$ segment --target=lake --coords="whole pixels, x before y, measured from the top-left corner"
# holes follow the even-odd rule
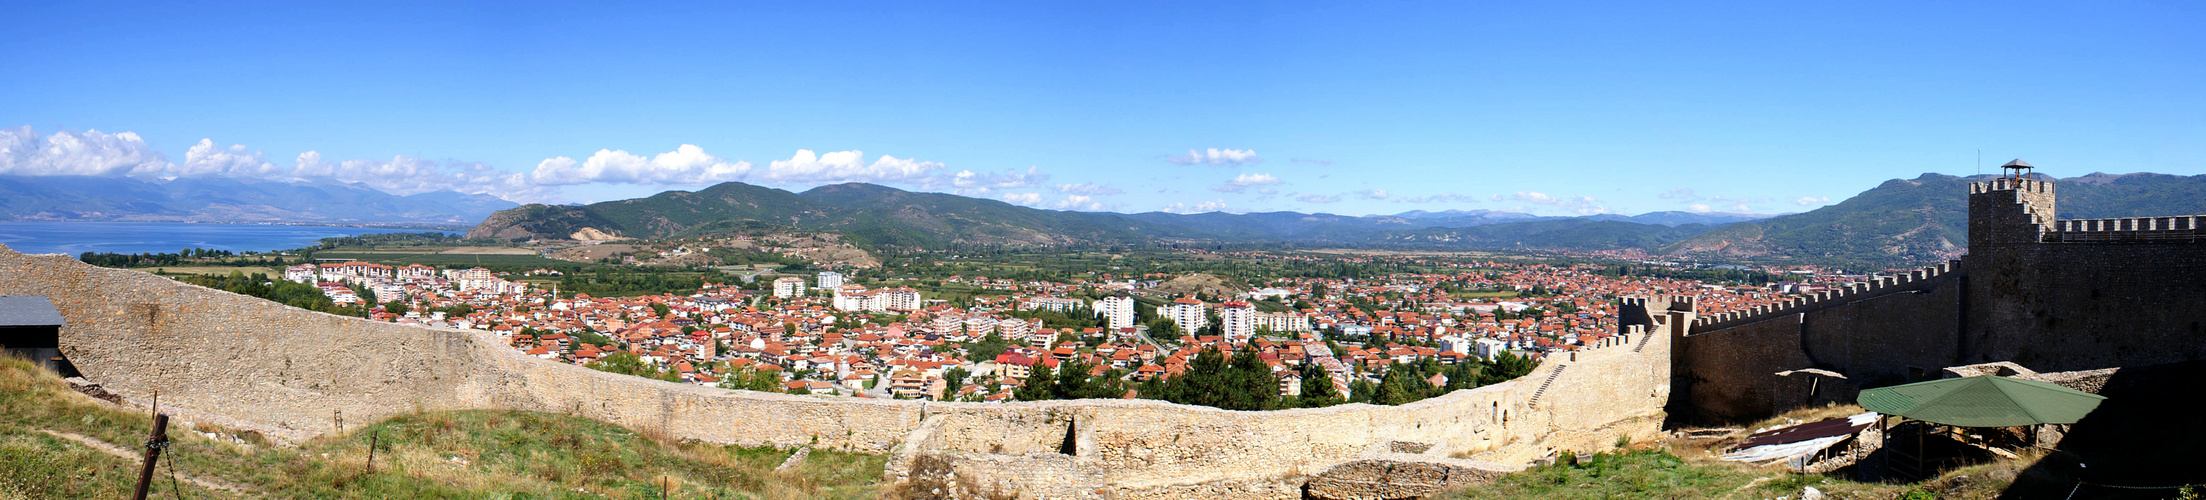
[[[75,256],[84,252],[139,253],[174,253],[186,248],[204,248],[237,251],[266,251],[295,249],[315,245],[320,238],[394,232],[426,232],[421,230],[327,226],[248,225],[238,224],[119,222],[0,221],[0,243],[22,253],[59,253]]]

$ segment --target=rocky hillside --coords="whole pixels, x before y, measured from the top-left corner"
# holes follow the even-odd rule
[[[497,213],[470,232],[468,236],[504,239],[582,239],[604,235],[637,238],[705,235],[758,225],[844,234],[854,244],[870,247],[940,248],[956,245],[1042,246],[1187,241],[1247,243],[1286,242],[1324,246],[1386,246],[1432,248],[1654,248],[1709,229],[1710,225],[1680,222],[1696,220],[1740,220],[1755,216],[1658,213],[1640,217],[1607,216],[1600,218],[1542,217],[1506,212],[1417,212],[1386,216],[1348,216],[1286,212],[1239,214],[1108,213],[1043,210],[992,200],[937,193],[911,192],[877,185],[853,183],[824,186],[799,193],[739,183],[725,183],[695,192],[671,191],[649,197],[577,206],[529,205]]]
[[[1286,212],[1235,214],[1106,213],[1045,210],[949,194],[912,192],[870,184],[838,184],[798,193],[739,183],[725,183],[695,192],[672,191],[648,197],[578,206],[532,205],[499,212],[471,231],[468,236],[504,239],[577,239],[607,235],[637,238],[711,235],[746,226],[837,233],[858,247],[944,248],[961,245],[1034,246],[1160,242],[1186,243],[1287,244],[1309,247],[1356,247],[1449,250],[1482,249],[1643,250],[1653,253],[1739,260],[1881,266],[1947,259],[1965,252],[1967,178],[1926,173],[1914,179],[1894,179],[1840,203],[1809,212],[1765,218],[1756,215],[1659,212],[1633,216],[1545,217],[1490,211],[1412,212],[1372,217]],[[2096,174],[2060,181],[2061,217],[2098,217],[2206,213],[2206,176]]]
[[[1727,225],[1663,246],[1664,254],[1693,255],[1768,261],[1860,265],[1890,265],[1950,259],[1967,253],[1967,186],[1971,178],[1926,173],[1914,179],[1894,179],[1840,203],[1803,213]],[[2206,176],[2179,176],[2145,173],[2118,175],[2096,173],[2076,178],[2056,179],[2059,218],[2097,218],[2206,213]]]

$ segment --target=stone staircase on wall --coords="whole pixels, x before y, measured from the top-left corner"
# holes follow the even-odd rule
[[[1962,275],[1962,260],[1954,260],[1939,265],[1921,268],[1905,274],[1879,277],[1869,281],[1851,283],[1837,289],[1819,292],[1806,297],[1792,299],[1769,305],[1757,306],[1744,310],[1708,314],[1696,318],[1689,331],[1698,334],[1768,320],[1774,318],[1816,311],[1865,299],[1921,290]]]
[[[1535,390],[1533,394],[1527,401],[1527,406],[1538,408],[1545,394],[1559,377],[1570,365],[1565,365],[1559,364],[1548,375]]]
[[[1638,342],[1634,345],[1633,352],[1638,353],[1643,352],[1652,336],[1646,332],[1646,325],[1626,325],[1624,335],[1628,338],[1635,335],[1639,337]]]

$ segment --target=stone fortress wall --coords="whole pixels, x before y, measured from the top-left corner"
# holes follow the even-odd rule
[[[1674,347],[1676,392],[1670,414],[1684,420],[1717,421],[1749,419],[1801,406],[1852,401],[1860,389],[1938,378],[1949,367],[2006,361],[2044,372],[2151,366],[2206,358],[2206,230],[2201,216],[2057,220],[2055,182],[2001,177],[1970,186],[1970,255],[1963,260],[1752,311],[1711,315],[1695,323]]]
[[[961,403],[869,400],[732,391],[611,374],[523,355],[486,332],[404,326],[311,312],[134,271],[93,267],[59,255],[25,255],[0,247],[0,295],[50,296],[69,324],[62,329],[62,351],[87,378],[141,406],[158,393],[161,407],[193,417],[299,439],[336,431],[340,418],[355,425],[417,410],[504,409],[567,413],[681,438],[750,445],[809,446],[895,454],[886,474],[897,481],[952,485],[948,493],[1015,492],[1027,497],[1224,498],[1401,497],[1478,482],[1558,452],[1605,450],[1621,437],[1643,442],[1659,433],[1670,391],[1671,344],[1695,319],[1690,300],[1632,299],[1635,318],[1620,337],[1572,354],[1552,355],[1527,377],[1395,407],[1354,404],[1320,409],[1244,412],[1139,400]]]

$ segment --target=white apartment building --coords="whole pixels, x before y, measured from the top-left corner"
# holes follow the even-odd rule
[[[403,280],[421,280],[434,279],[437,275],[437,270],[432,267],[419,264],[412,264],[405,267],[396,269],[397,278]]]
[[[1095,309],[1099,315],[1105,317],[1109,328],[1114,329],[1131,328],[1135,327],[1135,300],[1129,296],[1121,295],[1112,295],[1101,300],[1096,303]]]
[[[1078,307],[1079,301],[1075,299],[1056,297],[1038,297],[1029,300],[1022,304],[1022,308],[1028,310],[1045,310],[1059,312],[1066,312]]]
[[[780,298],[797,297],[806,294],[805,282],[801,278],[795,277],[784,277],[775,280],[774,287],[774,296]]]
[[[1229,301],[1222,304],[1221,311],[1221,330],[1228,339],[1241,340],[1253,337],[1256,329],[1256,311],[1252,304],[1244,301]]]
[[[838,311],[878,311],[883,309],[878,292],[870,291],[859,285],[845,285],[834,289],[833,306]]]
[[[897,288],[879,291],[879,299],[884,309],[893,310],[917,310],[922,308],[922,299],[919,291],[906,287]]]
[[[1164,315],[1176,323],[1183,333],[1191,334],[1207,325],[1207,309],[1205,304],[1198,300],[1186,297],[1182,297],[1174,300],[1172,304],[1165,308]]]
[[[929,332],[939,335],[950,335],[963,333],[964,318],[959,315],[951,313],[942,313],[934,316],[929,327]]]
[[[313,284],[318,282],[319,266],[312,264],[301,264],[286,267],[284,274],[284,280],[302,283]]]
[[[817,289],[836,290],[842,287],[844,282],[844,276],[839,273],[831,271],[822,272],[817,275]]]
[[[1308,316],[1302,313],[1294,312],[1278,312],[1276,313],[1256,313],[1255,318],[1256,325],[1260,328],[1264,328],[1274,332],[1295,332],[1312,331],[1312,326]]]
[[[1506,342],[1492,338],[1481,337],[1473,340],[1473,350],[1472,354],[1482,359],[1491,360],[1500,354],[1508,350],[1508,346]]]
[[[1439,343],[1444,351],[1465,354],[1471,354],[1475,351],[1472,340],[1459,336],[1450,335],[1439,338]]]

